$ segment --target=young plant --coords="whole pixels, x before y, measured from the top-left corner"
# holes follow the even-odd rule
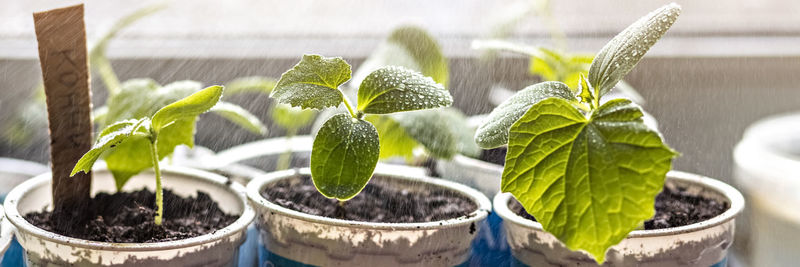
[[[581,76],[577,95],[563,82],[543,82],[524,89],[497,107],[478,130],[474,139],[481,147],[492,148],[509,144],[502,179],[502,191],[512,193],[525,209],[541,223],[543,228],[554,235],[572,250],[583,250],[591,254],[598,263],[602,263],[608,248],[624,239],[628,234],[653,216],[655,196],[663,189],[665,177],[677,152],[666,145],[660,133],[644,124],[640,107],[626,99],[613,99],[601,105],[600,99],[628,73],[674,22],[680,12],[680,7],[674,3],[656,10],[634,23],[606,44],[592,62],[587,77]]]
[[[217,104],[223,92],[223,86],[211,86],[182,99],[158,109],[151,118],[147,116],[136,119],[125,120],[110,124],[98,135],[96,143],[76,164],[71,174],[74,175],[81,171],[88,173],[99,157],[105,153],[111,153],[124,149],[124,155],[129,161],[134,162],[145,160],[150,162],[155,172],[156,184],[155,188],[157,212],[154,220],[156,225],[161,225],[163,216],[163,200],[162,179],[159,164],[159,160],[170,154],[176,146],[186,143],[182,140],[194,136],[194,123],[199,115],[209,110]],[[136,163],[132,165],[107,165],[114,175],[117,187],[121,188],[131,177],[126,174],[142,172],[141,164]],[[127,175],[118,176],[121,171]],[[193,142],[186,145],[192,146]]]
[[[282,75],[271,95],[279,102],[306,109],[322,109],[338,106],[343,103],[348,112],[334,115],[325,122],[316,135],[313,146],[310,163],[313,182],[318,191],[324,196],[344,201],[354,197],[364,188],[371,177],[379,159],[380,147],[379,135],[374,125],[363,118],[368,114],[385,114],[450,106],[453,100],[447,90],[429,77],[403,67],[393,66],[381,67],[367,75],[359,85],[357,95],[357,105],[353,106],[347,96],[340,90],[340,86],[351,79],[351,66],[341,58],[328,58],[317,55],[304,55],[300,62]]]

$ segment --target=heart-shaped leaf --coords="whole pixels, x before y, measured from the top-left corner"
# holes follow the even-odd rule
[[[510,129],[510,140],[502,180],[502,190],[513,194],[530,214],[540,222],[545,230],[553,234],[570,249],[587,251],[601,264],[604,260],[607,249],[625,238],[629,232],[654,215],[654,198],[662,189],[666,173],[670,170],[672,159],[678,154],[665,144],[657,131],[648,128],[643,122],[641,109],[627,99],[615,99],[601,106],[588,119],[567,100],[559,98],[548,98],[532,106]]]

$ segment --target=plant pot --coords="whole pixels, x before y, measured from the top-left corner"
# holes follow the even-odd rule
[[[721,214],[708,220],[684,226],[654,230],[637,230],[630,233],[627,238],[608,250],[604,266],[687,266],[720,267],[727,266],[727,252],[733,241],[735,216],[744,208],[744,200],[741,194],[731,186],[717,180],[683,172],[672,171],[667,174],[667,186],[677,186],[686,187],[689,192],[695,192],[701,196],[728,203],[730,208]],[[515,266],[597,266],[596,262],[585,252],[569,250],[551,234],[544,231],[539,223],[524,218],[516,214],[508,207],[513,195],[506,193],[500,193],[495,196],[494,201],[495,212],[503,219]]]
[[[258,223],[262,243],[266,245],[260,256],[261,266],[456,266],[467,262],[470,252],[470,244],[477,232],[475,227],[486,218],[491,207],[488,199],[478,191],[456,183],[422,176],[399,175],[378,170],[373,179],[383,179],[390,184],[404,187],[413,190],[436,187],[457,192],[473,200],[477,207],[470,215],[453,219],[422,223],[375,223],[343,220],[311,215],[288,209],[268,201],[260,195],[263,189],[279,181],[310,175],[310,169],[279,171],[255,179],[248,184],[248,196],[258,213]]]
[[[21,215],[51,207],[51,173],[42,174],[23,183],[12,190],[5,201],[6,215],[15,228],[15,235],[24,249],[28,266],[236,266],[238,258],[238,247],[244,242],[246,226],[254,219],[255,213],[247,202],[243,186],[235,183],[226,186],[227,178],[211,173],[187,168],[166,166],[162,169],[164,187],[171,189],[174,193],[185,196],[193,195],[198,191],[207,192],[219,205],[220,209],[227,213],[240,214],[239,218],[230,225],[212,233],[182,240],[152,243],[114,243],[91,241],[73,238],[46,231],[27,222]],[[114,181],[108,171],[102,168],[96,168],[93,172],[93,194],[102,191],[111,192],[115,191]],[[146,187],[153,191],[154,183],[153,172],[145,172],[130,179],[122,190],[126,191]]]
[[[0,218],[0,262],[5,258],[5,254],[10,247],[13,236],[13,230],[11,225],[5,217],[3,208],[4,207],[0,206],[0,214],[3,214]],[[13,255],[8,255],[11,256]]]
[[[800,249],[800,245],[797,241],[800,237],[800,211],[796,208],[800,203],[800,151],[800,112],[775,116],[761,120],[749,127],[736,147],[734,153],[735,168],[734,175],[736,183],[742,187],[750,202],[748,220],[749,224],[739,229],[749,232],[749,248],[751,263],[760,266],[792,266],[797,264],[797,253]]]

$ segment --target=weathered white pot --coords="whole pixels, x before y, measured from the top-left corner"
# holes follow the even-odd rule
[[[267,246],[264,252],[267,256],[260,266],[306,266],[302,264],[321,266],[456,266],[467,262],[470,252],[470,244],[478,232],[476,227],[486,218],[491,207],[488,198],[479,192],[463,185],[438,179],[426,177],[384,172],[384,168],[378,168],[373,179],[382,179],[412,191],[417,190],[427,190],[438,187],[458,192],[473,200],[478,208],[468,216],[440,221],[421,223],[376,223],[342,220],[306,214],[285,208],[266,200],[261,194],[263,189],[278,181],[311,175],[308,168],[296,170],[278,171],[255,179],[247,185],[248,196],[258,213],[258,223],[262,242]]]
[[[11,241],[13,237],[13,227],[8,221],[5,217],[4,209],[0,205],[0,262],[4,257],[5,253],[8,249],[10,247]]]
[[[749,208],[749,227],[744,228],[749,234],[749,248],[751,263],[757,266],[794,266],[798,264],[798,254],[800,247],[800,209],[796,208],[800,205],[800,113],[792,113],[763,119],[752,125],[747,129],[734,151],[735,168],[734,173],[736,183],[741,186],[750,203]]]
[[[683,266],[722,267],[727,266],[727,251],[733,242],[735,217],[744,208],[744,200],[741,194],[731,186],[717,180],[683,172],[672,171],[668,173],[667,186],[681,186],[698,195],[731,204],[730,208],[722,214],[705,221],[689,225],[665,229],[633,231],[619,244],[612,247],[607,253],[605,266]],[[502,193],[495,196],[494,201],[495,212],[502,218],[514,259],[515,266],[598,266],[586,252],[569,250],[552,235],[544,231],[540,224],[517,215],[508,207],[512,198],[511,194]]]
[[[25,220],[21,215],[51,207],[51,178],[49,172],[33,178],[12,189],[5,201],[6,215],[15,228],[15,234],[19,242],[25,250],[25,256],[28,266],[236,266],[238,259],[238,247],[244,242],[246,226],[254,219],[255,213],[248,203],[243,186],[235,183],[226,186],[227,178],[203,171],[186,168],[165,166],[163,171],[163,186],[182,196],[195,195],[197,191],[207,192],[225,213],[240,214],[239,218],[229,226],[206,235],[175,241],[152,243],[114,243],[91,241],[73,238],[49,232],[34,226]],[[95,168],[93,178],[93,194],[102,191],[111,192],[115,190],[114,180],[106,169]],[[155,182],[153,172],[139,174],[128,181],[123,190],[133,190],[146,187],[152,190]]]

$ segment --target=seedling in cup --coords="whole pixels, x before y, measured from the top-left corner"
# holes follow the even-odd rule
[[[663,188],[666,175],[677,152],[667,146],[658,130],[649,127],[642,121],[643,111],[639,106],[626,99],[613,99],[601,104],[601,98],[627,74],[675,21],[680,12],[680,7],[674,3],[656,10],[634,23],[606,44],[593,60],[587,76],[580,76],[578,93],[573,92],[566,84],[559,82],[544,82],[524,88],[495,109],[476,132],[475,140],[483,148],[493,148],[508,144],[501,187],[503,192],[510,192],[541,225],[572,250],[583,250],[591,254],[598,263],[603,263],[607,249],[619,242],[653,216],[655,197]]]

